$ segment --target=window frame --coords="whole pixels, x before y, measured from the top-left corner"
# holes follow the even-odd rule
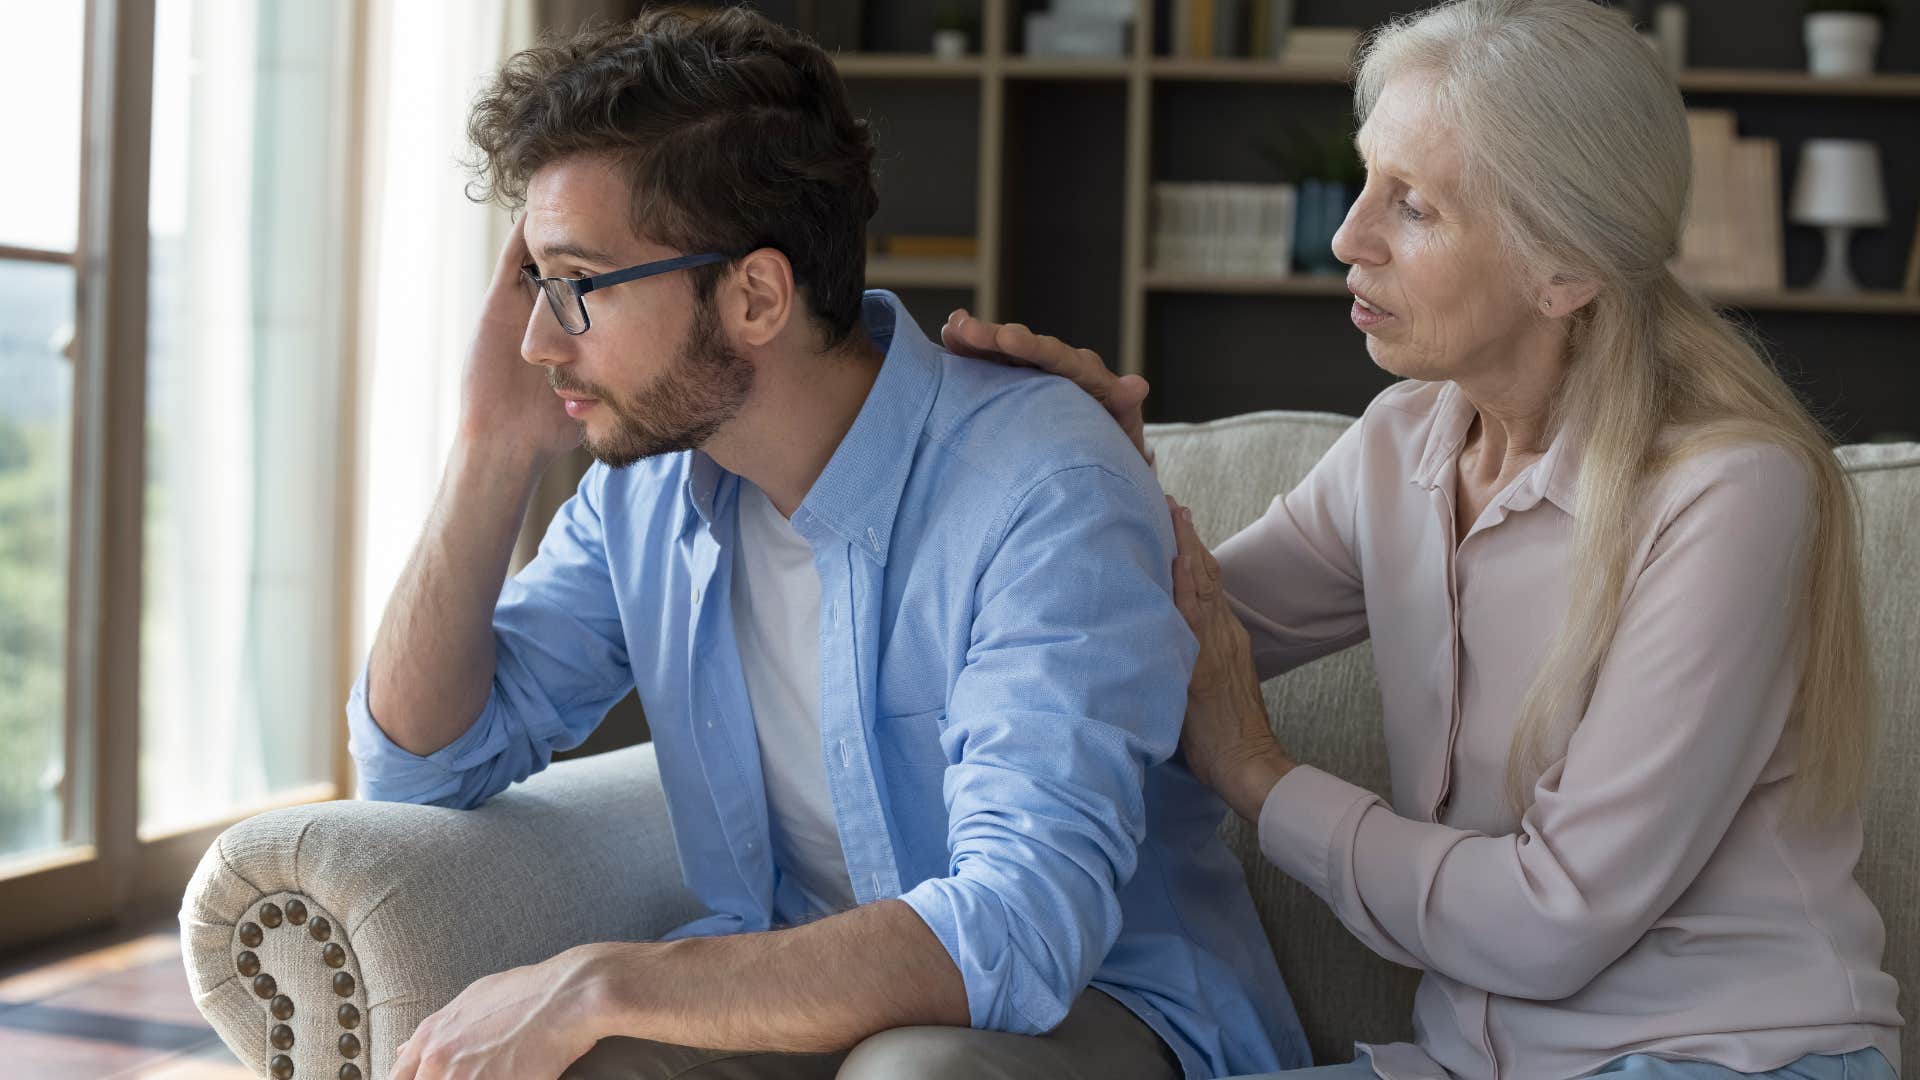
[[[332,640],[320,649],[338,699],[300,704],[331,732],[327,781],[290,789],[192,826],[139,834],[140,660],[147,440],[146,401],[151,140],[156,0],[88,0],[85,17],[81,135],[80,219],[74,252],[0,246],[0,260],[66,263],[76,270],[75,332],[68,353],[74,366],[64,706],[65,775],[62,807],[68,834],[93,840],[0,862],[0,956],[71,934],[145,920],[178,910],[187,881],[219,834],[235,823],[267,810],[350,796],[353,779],[344,716],[357,578],[357,471],[360,290],[350,284],[360,262],[368,0],[351,0],[335,8],[343,47],[333,61],[340,106],[329,136],[338,151],[334,208],[342,224],[340,303],[342,331]]]

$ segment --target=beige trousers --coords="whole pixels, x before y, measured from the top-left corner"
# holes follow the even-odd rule
[[[706,1050],[626,1037],[606,1037],[564,1072],[559,1080],[920,1080],[1174,1080],[1183,1074],[1171,1049],[1146,1025],[1110,996],[1091,988],[1081,994],[1061,1025],[1045,1035],[1032,1036],[945,1026],[901,1027],[873,1035],[849,1051],[821,1054],[766,1053]]]

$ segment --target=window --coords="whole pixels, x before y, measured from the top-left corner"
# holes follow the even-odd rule
[[[351,66],[365,5],[266,0],[76,0],[0,12],[0,92],[11,102],[9,138],[36,147],[29,167],[0,170],[0,811],[0,950],[104,920],[176,906],[187,876],[221,828],[274,805],[335,797],[345,776],[341,643],[348,610],[342,529],[351,312],[344,269],[358,225],[350,190]]]
[[[33,168],[0,168],[0,388],[0,559],[0,748],[0,860],[55,849],[68,840],[72,781],[64,718],[66,709],[68,533],[72,470],[74,383],[70,353],[75,317],[84,11],[79,4],[23,5],[5,16],[6,33],[0,35],[0,100],[40,103],[34,108],[9,107],[9,142],[37,148]]]

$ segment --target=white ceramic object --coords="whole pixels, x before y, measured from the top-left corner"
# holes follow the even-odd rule
[[[1860,287],[1849,267],[1851,229],[1886,225],[1889,216],[1878,146],[1870,141],[1845,139],[1808,139],[1803,145],[1788,215],[1793,223],[1823,228],[1826,240],[1822,269],[1810,286],[1816,290],[1838,293],[1855,293]]]
[[[1684,4],[1669,0],[1658,5],[1654,14],[1655,33],[1658,40],[1660,52],[1669,70],[1677,73],[1685,69],[1688,46],[1688,13]]]
[[[1807,15],[1803,21],[1810,71],[1814,76],[1828,78],[1862,77],[1872,75],[1881,35],[1881,20],[1875,15],[1853,12],[1820,12]]]
[[[935,30],[932,39],[932,52],[936,58],[944,60],[954,60],[963,58],[968,54],[969,40],[967,31],[955,29]]]

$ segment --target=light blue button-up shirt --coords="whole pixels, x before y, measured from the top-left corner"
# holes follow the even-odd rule
[[[1225,808],[1175,757],[1196,643],[1169,596],[1174,537],[1157,481],[1117,426],[1093,400],[1062,378],[951,356],[929,342],[891,292],[867,293],[863,323],[887,358],[856,420],[791,520],[812,547],[820,581],[821,748],[849,874],[859,903],[898,897],[924,918],[963,975],[973,1026],[1028,1034],[1051,1030],[1090,983],[1125,1004],[1174,1048],[1189,1078],[1307,1066],[1309,1051],[1235,860],[1216,834]],[[364,670],[349,700],[350,749],[360,768],[360,797],[472,808],[586,739],[610,706],[636,686],[648,718],[686,882],[710,912],[667,937],[760,931],[819,914],[773,860],[755,727],[733,632],[729,595],[738,479],[696,450],[614,470],[595,464],[549,526],[536,559],[505,584],[494,615],[498,659],[492,694],[475,724],[451,744],[423,758],[394,745],[369,714]]]

